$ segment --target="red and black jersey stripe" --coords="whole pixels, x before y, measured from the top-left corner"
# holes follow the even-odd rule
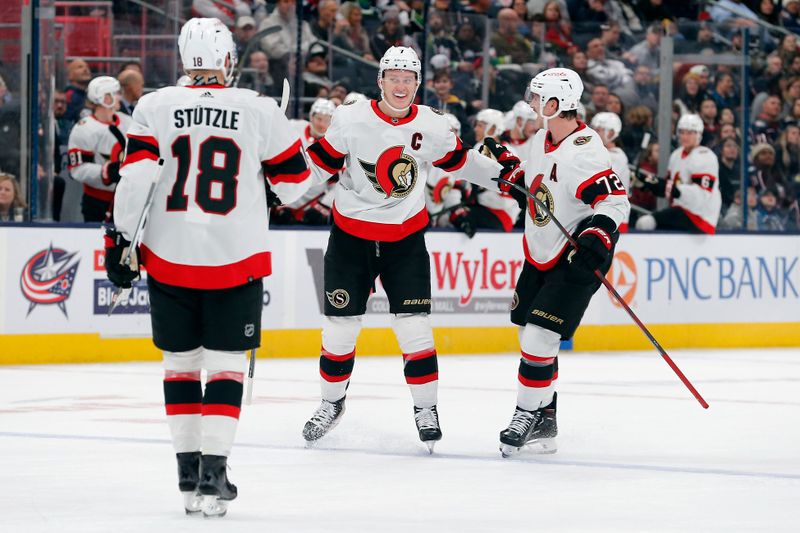
[[[129,134],[128,139],[125,159],[122,166],[144,160],[158,160],[160,153],[156,138],[151,136],[141,136]]]
[[[713,185],[717,178],[713,174],[705,173],[697,173],[695,174],[691,174],[691,179],[693,183],[699,186],[705,190],[709,192],[713,190]]]
[[[184,372],[180,373],[172,372],[168,372],[164,380],[163,385],[165,402],[166,414],[170,416],[178,415],[197,414],[201,414],[202,392],[202,388],[200,380],[200,371],[194,372]]]
[[[415,353],[403,354],[404,362],[404,373],[407,383],[411,385],[416,385],[428,383],[438,379],[438,362],[436,350],[432,348],[431,349],[423,350]]]
[[[309,156],[316,165],[328,172],[335,174],[344,168],[346,155],[334,149],[326,139],[323,137],[308,148]]]
[[[323,348],[321,351],[320,364],[320,375],[325,381],[332,382],[340,382],[349,379],[353,371],[355,351],[342,355],[337,355],[327,351]]]
[[[527,387],[541,388],[549,386],[554,378],[555,364],[549,364],[541,366],[536,366],[526,363],[524,359],[520,361],[518,379],[521,384]]]
[[[447,172],[452,172],[462,168],[466,161],[468,149],[464,147],[460,139],[456,136],[456,144],[455,148],[440,159],[434,162],[433,165]]]
[[[238,419],[240,414],[243,386],[242,382],[235,379],[227,379],[228,375],[221,379],[215,379],[215,376],[211,376],[206,384],[205,393],[203,400],[202,411],[202,415],[207,416],[212,415],[223,416],[227,416]]]
[[[265,176],[267,176],[272,184],[285,183],[299,183],[305,180],[311,174],[303,154],[301,141],[298,139],[295,143],[278,155],[268,160],[262,162],[262,166]]]
[[[618,176],[610,168],[594,175],[582,183],[577,189],[575,197],[593,208],[598,203],[610,195],[627,195],[627,194]]]

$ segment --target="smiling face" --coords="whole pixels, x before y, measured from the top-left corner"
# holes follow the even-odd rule
[[[383,90],[383,94],[386,101],[391,107],[398,109],[404,109],[410,106],[413,101],[417,87],[417,80],[415,72],[400,70],[388,70],[383,72],[383,77],[380,81],[380,85]]]

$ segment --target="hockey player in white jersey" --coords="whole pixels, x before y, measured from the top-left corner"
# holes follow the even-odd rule
[[[71,177],[83,184],[83,193],[81,209],[85,222],[102,222],[109,219],[115,187],[120,178],[119,168],[125,149],[125,134],[129,129],[131,121],[130,117],[122,113],[118,113],[120,86],[115,78],[108,76],[101,76],[93,79],[89,84],[87,90],[87,98],[94,107],[92,114],[82,119],[75,125],[70,133],[68,146],[69,168]]]
[[[570,338],[576,329],[591,298],[601,284],[594,274],[595,268],[605,273],[610,266],[619,227],[630,209],[626,192],[620,179],[612,169],[609,154],[598,134],[575,117],[584,86],[578,74],[566,68],[544,70],[530,81],[531,108],[540,117],[542,129],[535,135],[524,163],[489,138],[485,144],[503,166],[506,179],[524,186],[541,200],[577,241],[577,250],[572,249],[549,215],[518,190],[501,182],[501,188],[511,192],[527,205],[523,249],[526,261],[516,287],[511,306],[511,321],[519,326],[521,357],[518,374],[517,406],[508,427],[500,433],[500,449],[504,456],[512,455],[529,443],[537,451],[551,453],[556,452],[555,437],[557,433],[555,380],[557,376],[557,357],[561,340]]]
[[[325,182],[315,184],[299,199],[294,202],[274,208],[269,222],[280,224],[294,224],[325,225],[329,223],[330,211],[333,198],[333,186],[338,178],[334,177]],[[331,100],[320,98],[313,102],[309,112],[309,120],[290,120],[293,132],[301,137],[304,150],[309,146],[324,136],[330,124],[331,118],[336,107]]]
[[[432,227],[454,227],[450,220],[459,209],[463,209],[470,196],[472,189],[471,184],[464,180],[456,180],[448,173],[437,167],[432,167],[427,178],[425,199],[431,222]],[[443,113],[448,122],[451,130],[459,139],[461,135],[461,125],[457,117],[449,113]],[[471,237],[475,233],[475,228],[462,226],[459,229]]]
[[[419,437],[431,450],[442,434],[437,413],[438,367],[429,315],[431,308],[430,262],[423,234],[429,219],[425,204],[425,185],[430,167],[438,167],[456,179],[479,181],[486,187],[497,187],[490,179],[498,175],[501,166],[492,160],[464,147],[442,114],[426,106],[417,106],[412,103],[421,81],[421,63],[412,48],[391,47],[380,60],[378,84],[382,94],[382,100],[361,101],[337,107],[326,135],[308,149],[313,171],[320,181],[347,167],[335,188],[332,229],[325,257],[324,279],[325,301],[320,366],[322,402],[302,430],[307,442],[317,441],[339,422],[345,407],[345,396],[354,363],[356,341],[375,278],[379,275],[389,299],[392,326],[403,354],[405,378],[410,388]]]
[[[522,101],[518,101],[507,114],[505,131],[501,137],[502,144],[518,157],[522,154],[526,153],[527,148],[526,146],[532,138],[536,131],[536,116],[533,112],[528,102]]]
[[[247,350],[259,347],[263,293],[262,278],[271,274],[266,196],[268,187],[284,201],[292,202],[306,192],[311,181],[299,138],[291,132],[287,118],[274,101],[249,90],[229,87],[236,60],[236,50],[229,30],[218,19],[192,19],[183,26],[178,43],[181,60],[193,83],[184,87],[166,87],[142,97],[135,109],[114,206],[116,228],[107,228],[105,263],[109,279],[117,286],[129,287],[139,274],[136,260],[129,268],[120,261],[135,231],[160,157],[164,161],[136,258],[146,267],[154,344],[164,352],[164,392],[167,418],[178,463],[179,483],[187,513],[203,512],[207,516],[221,516],[238,491],[227,479],[226,467],[240,414]],[[204,391],[201,381],[201,370],[208,371]]]
[[[655,176],[648,176],[637,185],[669,200],[670,206],[652,214],[640,217],[636,222],[636,230],[676,230],[696,233],[715,234],[721,208],[721,195],[718,182],[719,164],[717,157],[712,150],[700,145],[704,124],[700,116],[692,114],[685,114],[678,119],[677,129],[680,146],[670,155],[667,179],[660,179]]]
[[[608,112],[600,112],[593,117],[591,123],[591,127],[598,133],[609,153],[612,168],[620,179],[626,191],[630,194],[631,173],[627,156],[621,147],[617,146],[616,141],[621,131],[622,123],[619,117],[616,113]],[[629,217],[626,217],[624,221],[620,224],[619,231],[623,233],[627,232]]]

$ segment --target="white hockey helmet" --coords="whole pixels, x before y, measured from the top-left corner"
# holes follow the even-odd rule
[[[539,108],[546,125],[546,121],[557,116],[561,112],[573,110],[577,111],[584,89],[580,76],[573,70],[566,68],[553,68],[542,71],[530,81],[525,100],[529,102],[536,96],[539,100]],[[546,103],[554,98],[558,103],[558,107],[553,115],[545,116],[543,112]]]
[[[516,119],[523,119],[523,127],[528,120],[535,120],[537,117],[536,113],[532,110],[529,103],[524,101],[518,101],[513,107],[511,111],[511,127],[506,129],[511,129],[516,126]]]
[[[475,120],[478,122],[482,122],[487,125],[486,132],[487,136],[498,137],[505,131],[505,115],[501,111],[493,109],[485,109],[477,113]],[[494,126],[494,130],[490,135],[489,132]]]
[[[609,142],[617,138],[621,131],[622,123],[618,115],[611,112],[601,112],[592,117],[591,126],[594,130],[601,129],[605,130],[606,134],[606,141]]]
[[[217,18],[192,18],[183,25],[178,41],[179,50],[184,70],[188,72],[194,70],[223,70],[225,84],[229,85],[233,79],[233,74],[237,60],[237,54],[231,31]],[[226,65],[226,58],[230,58],[230,62]]]
[[[313,103],[310,109],[309,116],[310,117],[316,114],[331,116],[334,112],[336,107],[333,102],[327,99],[323,98],[317,98]]]
[[[682,130],[687,130],[702,134],[704,130],[704,123],[698,114],[683,114],[677,122],[676,132]]]
[[[455,136],[461,136],[461,124],[459,120],[452,114],[448,113],[443,114],[447,120],[451,130],[457,135]]]
[[[191,85],[192,81],[190,77],[187,75],[183,75],[178,78],[176,85],[178,87],[185,87]]]
[[[343,104],[351,104],[356,102],[369,100],[364,94],[357,92],[353,91],[348,93],[344,99]]]
[[[421,80],[421,63],[414,49],[409,47],[393,46],[388,49],[380,60],[378,78],[381,79],[385,70],[404,70],[414,72],[417,78],[417,85]]]
[[[115,109],[121,88],[117,79],[110,76],[99,76],[91,80],[87,89],[87,99],[94,104],[102,106],[109,109]],[[105,104],[105,96],[110,94],[113,99],[111,104]]]

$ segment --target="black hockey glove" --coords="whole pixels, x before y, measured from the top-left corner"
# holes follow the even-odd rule
[[[450,217],[450,221],[455,228],[467,235],[470,239],[474,237],[477,229],[471,217],[469,217],[469,208],[461,206],[451,212]]]
[[[505,147],[498,144],[492,137],[486,138],[480,152],[495,159],[502,167],[497,180],[500,191],[504,193],[509,193],[512,187],[508,182],[516,183],[520,181],[524,184],[524,172],[520,167],[521,161]]]
[[[608,216],[596,214],[591,218],[589,226],[580,233],[576,239],[577,247],[569,252],[568,261],[572,268],[583,271],[593,272],[609,260],[612,253],[613,243],[612,238],[617,226]]]
[[[104,185],[111,185],[119,182],[121,178],[120,173],[120,162],[106,162],[102,168],[102,181]]]
[[[282,202],[278,196],[271,190],[269,183],[266,183],[266,192],[267,204],[268,208],[275,208],[281,206]]]
[[[651,192],[656,196],[661,197],[666,196],[667,183],[667,179],[662,179],[653,174],[647,173],[643,173],[637,177],[636,184],[643,190]]]
[[[331,212],[331,209],[318,202],[316,202],[303,213],[303,223],[309,225],[321,226],[328,225]]]
[[[122,259],[126,251],[130,246],[130,242],[125,239],[121,233],[117,231],[112,227],[107,227],[105,235],[105,266],[108,279],[117,287],[126,288],[131,288],[133,281],[139,278],[139,254],[138,247],[130,256],[130,265],[122,265]]]

